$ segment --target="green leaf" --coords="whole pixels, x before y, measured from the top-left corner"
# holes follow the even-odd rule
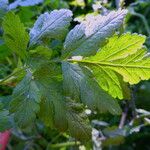
[[[11,128],[10,120],[9,111],[4,109],[5,110],[0,110],[0,132],[4,131],[10,128]]]
[[[46,125],[52,127],[53,125],[60,130],[63,131],[67,129],[67,122],[65,108],[64,99],[62,93],[62,85],[60,81],[61,77],[60,71],[59,73],[60,68],[58,65],[54,64],[43,64],[34,74],[34,76],[36,80],[37,81],[42,93],[42,97],[43,97],[40,105],[40,109],[39,116],[41,120],[43,120]]]
[[[62,51],[63,55],[63,57],[78,56],[89,56],[95,54],[99,48],[99,47],[103,45],[106,40],[106,38],[110,37],[114,32],[114,31],[120,27],[127,12],[126,10],[119,10],[115,12],[115,11],[110,12],[108,15],[104,16],[99,15],[95,16],[91,16],[87,17],[87,19],[70,31],[67,36],[64,45],[64,50]]]
[[[85,7],[85,3],[84,0],[78,1],[79,0],[74,0],[70,2],[70,5],[77,7],[81,7],[84,8]]]
[[[29,51],[32,57],[34,57],[34,55],[38,55],[45,58],[46,59],[50,59],[52,54],[52,50],[47,47],[42,46],[38,46],[35,50],[31,50]]]
[[[83,64],[91,69],[97,81],[102,88],[107,91],[114,97],[119,97],[117,98],[122,99],[124,97],[123,92],[122,80],[119,79],[118,74],[120,74],[125,82],[129,82],[131,84],[135,84],[142,80],[146,80],[150,78],[149,74],[150,70],[150,59],[146,56],[146,52],[145,48],[141,48],[145,40],[145,37],[140,35],[127,33],[120,36],[116,35],[114,37],[110,38],[108,43],[98,51],[96,55],[94,56],[89,57],[82,60],[81,61]]]
[[[61,0],[52,0],[50,1],[49,0],[45,1],[46,6],[48,4],[49,4],[51,9],[54,10],[55,9],[68,8],[69,8],[69,3],[67,1]]]
[[[40,119],[44,122],[45,125],[51,127],[51,129],[54,125],[53,124],[54,119],[53,121],[54,118],[53,117],[54,115],[53,104],[51,100],[48,99],[50,98],[43,97],[40,104],[40,111],[38,115]]]
[[[9,111],[3,108],[5,107],[3,105],[0,101],[0,133],[2,131],[6,131],[4,130],[11,128],[11,124],[10,120]]]
[[[51,81],[51,83],[47,85],[42,85],[44,86],[43,91],[43,97],[44,97],[41,102],[40,109],[39,117],[40,115],[40,117],[44,122],[47,126],[53,127],[53,126],[57,128],[61,131],[65,131],[67,128],[67,122],[68,124],[66,117],[66,113],[64,101],[61,91],[61,85],[56,81]]]
[[[47,47],[43,46],[39,46],[34,49],[35,50],[30,50],[29,53],[30,59],[28,61],[29,66],[33,69],[35,69],[39,67],[43,64],[47,63],[51,58],[52,54],[52,50]]]
[[[107,138],[103,143],[103,146],[116,145],[116,146],[121,144],[125,142],[125,136],[127,135],[126,130],[127,129],[118,129],[118,127],[116,126],[111,126],[113,127],[108,127],[106,128],[102,131],[103,133]]]
[[[115,35],[109,39],[108,43],[100,49],[96,55],[92,58],[93,57],[89,58],[92,59],[94,61],[96,58],[100,60],[101,61],[114,61],[120,59],[122,59],[128,56],[137,52],[137,50],[142,48],[144,42],[146,37],[141,35],[128,33],[126,33],[119,36],[120,35]]]
[[[6,43],[7,46],[13,51],[18,54],[21,58],[25,58],[27,54],[26,54],[27,52],[26,51],[27,45],[29,41],[29,36],[27,32],[26,33],[24,25],[20,22],[20,21],[19,17],[12,12],[8,12],[10,13],[7,13],[4,19],[3,23],[4,35],[4,39]]]
[[[32,26],[34,22],[35,21],[31,19],[36,15],[36,12],[31,9],[31,7],[20,7],[19,10],[18,15],[21,20],[21,22],[25,24],[26,25],[28,25],[28,27]]]
[[[65,96],[70,97],[75,100],[77,101],[81,101],[80,100],[85,104],[91,109],[93,110],[98,109],[99,112],[103,113],[108,111],[113,114],[120,114],[121,112],[121,110],[116,100],[115,100],[103,90],[100,87],[95,81],[93,77],[94,76],[91,76],[89,72],[86,68],[82,68],[77,64],[73,64],[65,62],[62,65],[63,74],[64,80],[63,82],[64,86],[64,92]]]
[[[68,97],[68,96],[77,101],[80,101],[80,83],[82,79],[83,77],[84,79],[84,74],[82,72],[81,68],[76,65],[75,65],[65,62],[62,63],[63,79],[63,87],[65,96]]]
[[[65,35],[67,34],[69,25],[70,25],[70,21],[72,20],[72,12],[70,10],[66,9],[61,9],[59,10],[55,10],[50,13],[47,12],[39,16],[39,17],[35,23],[33,28],[32,28],[30,32],[30,36],[31,40],[30,41],[30,45],[33,45],[39,42],[40,42],[40,40],[48,36],[48,37],[56,39],[64,39]]]
[[[4,44],[0,44],[0,60],[4,60],[5,58],[11,54],[10,51],[10,49]]]
[[[90,137],[91,132],[91,128],[88,121],[87,116],[85,116],[85,112],[83,112],[83,106],[80,104],[75,103],[68,97],[63,96],[62,85],[62,78],[59,71],[57,71],[61,69],[59,65],[53,64],[46,64],[48,65],[44,65],[34,73],[34,78],[38,81],[40,88],[42,91],[42,96],[43,98],[40,105],[40,109],[39,116],[42,121],[48,126],[53,127],[53,126],[60,130],[60,131],[64,131],[68,130],[71,135],[72,136],[78,139],[83,140],[88,140]],[[80,132],[75,132],[78,130]]]
[[[123,81],[123,77],[121,75],[117,74],[120,84],[122,90],[123,98],[127,100],[130,100],[131,98],[131,92],[132,92],[129,86],[129,84]]]
[[[41,100],[41,92],[37,86],[37,84],[35,80],[33,78],[32,73],[28,71],[28,72],[24,78],[16,87],[13,92],[11,104],[10,102],[10,109],[11,113],[14,113],[14,118],[16,122],[17,122],[19,126],[24,127],[28,125],[34,121],[36,117],[36,114],[39,110],[40,109],[39,104]]]
[[[83,105],[79,103],[77,103],[72,100],[68,99],[67,102],[67,109],[68,109],[67,113],[68,125],[68,129],[70,134],[77,139],[82,141],[86,141],[86,142],[91,139],[91,128],[87,115],[85,113]]]

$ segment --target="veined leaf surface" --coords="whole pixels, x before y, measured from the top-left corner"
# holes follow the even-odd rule
[[[56,65],[54,64],[48,65],[43,66],[35,72],[35,78],[38,82],[41,90],[43,99],[41,100],[39,116],[42,121],[48,126],[53,126],[57,128],[62,131],[63,131],[67,130],[72,136],[84,141],[89,139],[91,134],[91,128],[89,124],[87,116],[85,114],[82,104],[78,103],[79,104],[76,103],[68,97],[67,97],[63,95],[62,82],[62,78],[59,71],[57,70],[61,69]],[[75,132],[78,130],[80,132]]]
[[[150,71],[150,59],[147,55],[146,49],[141,47],[145,41],[145,37],[140,35],[127,33],[120,36],[116,35],[114,37],[110,38],[108,43],[103,47],[99,50],[95,56],[88,57],[80,61],[85,64],[84,65],[89,67],[92,71],[97,81],[102,88],[110,93],[113,97],[117,97],[121,99],[123,98],[122,88],[118,77],[117,74],[119,74],[123,77],[124,81],[129,83],[131,84],[135,84],[141,81],[142,80],[148,80],[150,77],[149,75]]]
[[[64,95],[70,97],[76,101],[80,101],[80,100],[85,104],[91,109],[93,110],[97,109],[99,112],[103,113],[108,111],[113,114],[120,114],[121,110],[116,100],[115,100],[103,90],[101,89],[92,76],[90,78],[90,74],[87,69],[84,70],[84,72],[78,64],[75,64],[67,63],[66,62],[62,64],[64,81]]]
[[[64,45],[64,49],[62,52],[64,56],[64,57],[77,56],[87,56],[95,54],[101,45],[102,46],[106,39],[107,38],[111,36],[114,32],[114,31],[120,27],[123,22],[125,16],[127,12],[126,10],[120,10],[116,11],[113,11],[108,14],[109,15],[103,16],[99,15],[95,16],[91,16],[89,17],[84,21],[80,24],[76,26],[69,32],[66,38]]]
[[[30,41],[30,45],[36,44],[40,40],[45,37],[49,36],[49,38],[59,39],[63,39],[67,33],[68,32],[68,28],[72,19],[72,12],[70,10],[66,9],[62,9],[58,10],[55,10],[50,13],[47,12],[39,16],[39,17],[35,23],[33,28],[32,28],[30,32],[30,36],[31,40]]]
[[[9,12],[5,17],[3,23],[4,35],[4,39],[6,43],[6,44],[10,49],[18,54],[21,58],[25,58],[27,54],[26,49],[27,49],[27,45],[29,41],[29,36],[27,32],[26,33],[24,25],[21,22],[18,16],[13,13],[14,12]]]
[[[18,84],[14,90],[12,97],[13,98],[11,102],[10,109],[11,112],[14,113],[14,117],[19,126],[23,126],[23,127],[28,125],[33,122],[32,121],[36,119],[36,114],[40,109],[39,104],[41,100],[41,93],[37,85],[37,84],[33,78],[31,73],[29,71],[22,81]]]

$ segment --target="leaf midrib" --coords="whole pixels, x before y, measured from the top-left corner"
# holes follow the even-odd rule
[[[86,42],[91,38],[97,34],[99,32],[103,33],[101,32],[103,31],[98,31],[101,30],[109,24],[111,24],[111,22],[118,18],[121,14],[118,14],[116,18],[111,20],[111,21],[106,24],[105,24],[99,29],[99,26],[101,25],[99,25],[97,30],[89,36],[85,38],[85,40],[79,43],[78,46],[71,50],[66,57],[67,58],[71,55],[72,55],[73,52],[77,50]],[[84,32],[80,39],[83,39],[85,37],[85,33]],[[105,36],[104,40],[106,38]],[[66,49],[67,51],[67,48]]]
[[[39,39],[44,32],[49,28],[50,28],[51,25],[52,25],[57,21],[63,17],[67,12],[65,12],[55,20],[52,22],[51,23],[51,24],[50,24],[43,29],[37,36],[32,39],[31,40],[30,45],[32,45],[35,40],[39,40]]]
[[[99,61],[99,62],[94,61],[80,60],[70,60],[68,61],[75,62],[88,64],[101,66],[110,67],[116,67],[131,68],[146,69],[150,69],[150,66],[145,66],[137,65],[139,66],[134,65],[124,64],[120,64],[108,62]]]

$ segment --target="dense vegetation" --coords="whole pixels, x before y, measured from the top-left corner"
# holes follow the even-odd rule
[[[150,12],[150,0],[144,0],[127,1],[119,0],[113,1],[101,0],[42,0],[0,0],[0,103],[0,131],[3,132],[10,129],[11,133],[11,137],[7,149],[14,150],[41,150],[58,149],[62,150],[73,149],[94,149],[98,150],[103,149],[109,149],[113,150],[120,149],[140,149],[149,150],[150,128],[150,104],[149,100],[150,92],[150,85],[148,80],[150,79],[150,60],[148,51],[150,47],[150,18],[148,17]]]

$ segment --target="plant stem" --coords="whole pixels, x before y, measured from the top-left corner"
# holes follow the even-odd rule
[[[131,88],[132,92],[131,90],[131,99],[130,106],[132,110],[132,115],[133,119],[135,119],[137,115],[136,110],[135,100],[136,98],[135,93],[136,95],[136,87],[134,86],[132,87]]]
[[[52,148],[55,148],[66,147],[79,145],[82,143],[73,141],[72,142],[68,142],[64,143],[53,144],[49,146],[49,150]]]
[[[124,127],[126,120],[128,112],[129,107],[128,109],[128,103],[126,103],[124,110],[122,113],[122,114],[119,125],[119,129],[122,129]]]
[[[27,68],[28,67],[24,67],[14,72],[3,79],[0,79],[0,85],[4,84],[8,79],[12,78],[15,79],[13,77],[18,74],[19,74]]]

